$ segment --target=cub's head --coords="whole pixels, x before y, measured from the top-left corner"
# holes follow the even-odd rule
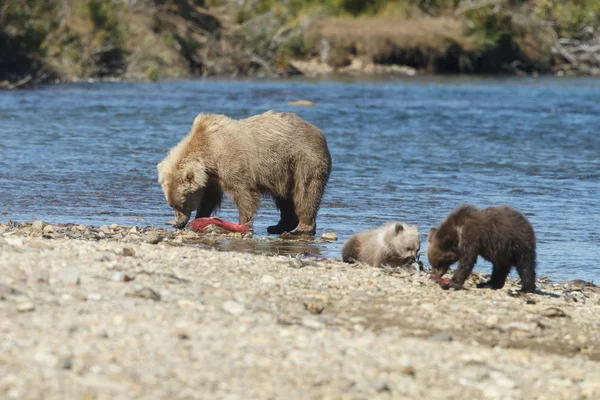
[[[458,241],[456,235],[439,235],[437,228],[431,228],[428,235],[427,257],[431,267],[431,274],[436,277],[440,278],[448,271],[449,267],[459,259],[458,248]]]
[[[158,175],[158,180],[161,186],[166,199],[169,205],[174,211],[176,219],[175,227],[179,229],[184,228],[190,218],[192,212],[200,207],[202,196],[202,191],[206,184],[207,177],[203,163],[199,160],[191,157],[186,157],[178,162],[174,162],[172,153],[157,165]]]
[[[418,261],[420,248],[419,232],[417,226],[409,226],[403,223],[396,223],[394,224],[389,224],[386,228],[386,241],[394,253],[394,257],[397,261],[398,265],[403,264],[409,264],[413,262]]]

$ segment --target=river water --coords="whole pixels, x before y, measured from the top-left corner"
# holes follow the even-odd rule
[[[187,132],[198,112],[226,114],[239,119],[271,109],[295,112],[325,132],[333,159],[333,170],[318,220],[318,234],[328,231],[338,233],[339,242],[303,246],[297,249],[339,259],[342,244],[350,235],[394,220],[419,225],[424,253],[428,229],[437,224],[457,205],[468,202],[479,207],[507,204],[522,211],[531,221],[538,237],[538,271],[556,281],[578,278],[600,282],[600,80],[585,79],[447,78],[432,77],[373,81],[185,81],[150,84],[83,84],[48,86],[36,90],[0,92],[0,212],[0,222],[42,219],[50,223],[117,224],[161,227],[173,217],[156,180],[156,165]],[[266,226],[277,222],[278,215],[270,200],[265,200],[254,225],[258,235],[266,236]],[[223,219],[237,221],[237,211],[228,200],[218,215]],[[288,102],[300,99],[315,101],[315,107],[291,107]],[[477,270],[489,272],[490,265],[479,259]]]

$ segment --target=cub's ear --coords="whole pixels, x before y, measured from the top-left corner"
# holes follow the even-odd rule
[[[437,231],[437,228],[432,228],[429,230],[428,237],[428,243],[431,242],[433,237]]]
[[[457,244],[457,243],[456,239],[449,236],[447,236],[441,241],[442,245],[442,249],[447,250],[451,250],[456,248]]]
[[[396,223],[395,226],[395,233],[397,234],[403,231],[404,231],[404,226],[402,224],[398,223]]]

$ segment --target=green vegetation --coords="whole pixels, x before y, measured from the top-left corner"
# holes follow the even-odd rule
[[[157,80],[162,78],[195,75],[238,75],[287,71],[291,61],[299,59],[323,59],[334,68],[343,67],[356,58],[383,64],[404,64],[432,72],[511,72],[515,64],[525,71],[549,72],[564,62],[580,69],[580,64],[562,47],[556,52],[557,39],[600,40],[600,1],[592,0],[247,0],[0,0],[0,80],[13,82],[28,76],[32,82],[58,78],[64,80],[110,77]],[[323,53],[324,42],[328,48],[327,55]],[[596,68],[593,64],[586,71]]]

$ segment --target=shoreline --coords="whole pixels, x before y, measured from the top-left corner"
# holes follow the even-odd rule
[[[497,291],[473,288],[482,276],[474,274],[463,291],[443,291],[424,274],[410,270],[388,270],[330,260],[216,251],[185,245],[183,236],[168,237],[158,230],[132,232],[132,227],[112,228],[100,238],[86,239],[85,227],[66,230],[63,238],[51,236],[61,230],[39,224],[19,230],[0,224],[0,333],[3,338],[0,355],[0,398],[63,398],[67,396],[89,398],[322,398],[532,398],[594,398],[600,396],[600,319],[600,293],[597,287],[539,282],[536,294],[515,296],[516,280],[509,279],[505,288]]]

